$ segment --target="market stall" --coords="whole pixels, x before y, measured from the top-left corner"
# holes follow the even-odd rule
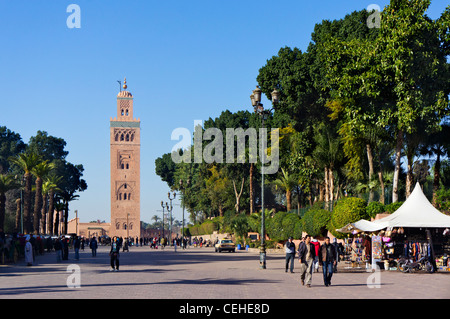
[[[431,261],[435,269],[438,270],[450,271],[449,261],[447,257],[450,253],[450,217],[440,212],[431,204],[423,193],[419,183],[417,183],[414,190],[400,208],[390,215],[381,219],[372,221],[362,220],[347,225],[336,231],[344,233],[361,234],[366,234],[370,236],[372,240],[372,268],[375,268],[377,264],[382,266],[385,270],[394,270],[398,265],[398,261],[402,258],[414,263],[427,259]]]

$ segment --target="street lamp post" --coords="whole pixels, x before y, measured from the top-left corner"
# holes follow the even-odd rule
[[[168,192],[168,198],[170,201],[170,222],[169,227],[170,225],[169,232],[169,238],[170,242],[169,247],[172,243],[172,220],[173,222],[172,215],[173,208],[172,203],[172,199],[173,201],[176,197],[176,193],[174,192],[173,191],[173,196],[172,198],[170,192]]]
[[[186,248],[184,244],[184,238],[185,234],[184,227],[184,221],[185,203],[185,195],[186,189],[185,187],[182,179],[181,178],[179,182],[180,186],[180,189],[182,193],[183,197],[182,199],[183,201],[182,220],[182,241],[183,249],[187,249]],[[186,187],[189,187],[190,183],[190,179],[187,179],[186,183]]]
[[[164,207],[165,209],[164,203],[165,202],[161,201],[161,206],[163,210],[162,226],[162,238],[165,238],[165,232],[164,234],[165,224],[165,220]],[[166,205],[167,207],[167,202]]]
[[[264,175],[265,153],[265,149],[260,150],[261,158],[261,198],[261,235],[260,258],[260,269],[266,269],[266,253],[265,234],[266,236],[265,227],[264,197]],[[255,113],[259,115],[261,119],[262,123],[262,128],[264,128],[265,120],[267,120],[269,116],[274,109],[273,107],[269,110],[265,110],[261,101],[261,90],[258,85],[253,92],[250,97]],[[272,101],[274,105],[278,104],[279,100],[280,93],[275,89],[271,94],[272,96]]]

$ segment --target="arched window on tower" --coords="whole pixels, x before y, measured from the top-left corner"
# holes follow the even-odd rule
[[[131,193],[128,193],[128,200],[131,200]]]
[[[124,196],[124,200],[127,200],[127,193],[125,193]]]
[[[129,169],[129,164],[127,162],[126,167],[126,169]]]
[[[121,134],[120,141],[124,141],[124,134]]]
[[[124,116],[124,110],[122,108],[121,112],[121,116]]]
[[[116,229],[119,230],[120,228],[120,223],[116,223]]]
[[[129,112],[127,108],[126,110],[126,116],[130,115],[129,114]]]
[[[130,230],[134,229],[133,228],[133,223],[130,223]]]
[[[116,134],[115,137],[115,141],[118,141],[119,135],[120,134]]]
[[[131,134],[131,138],[130,139],[132,143],[134,140],[134,134]]]
[[[125,222],[123,225],[123,229],[126,230],[127,229],[127,225]]]

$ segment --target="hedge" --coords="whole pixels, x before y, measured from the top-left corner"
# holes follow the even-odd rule
[[[333,210],[329,227],[328,228],[333,235],[338,238],[344,238],[345,235],[336,231],[338,229],[350,223],[355,222],[361,219],[369,219],[366,210],[366,203],[364,199],[353,197],[347,197],[338,201]]]

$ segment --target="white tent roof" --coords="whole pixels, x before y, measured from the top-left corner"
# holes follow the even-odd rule
[[[375,223],[363,219],[356,222],[352,223],[351,223],[337,230],[338,231],[342,233],[350,233],[354,231],[360,232],[358,231],[373,232],[387,227],[389,227],[380,223],[375,224]]]
[[[408,227],[441,228],[445,228],[450,227],[450,217],[437,210],[428,200],[422,191],[419,183],[417,183],[413,191],[400,208],[390,215],[381,219],[371,222],[382,225],[387,225],[387,227]]]
[[[365,220],[360,220],[354,223],[349,224],[336,231],[347,233],[353,230],[372,232],[389,227],[436,228],[450,228],[450,217],[440,212],[431,204],[423,193],[419,183],[417,183],[414,190],[403,204],[403,205],[390,215],[381,219],[372,222]]]

